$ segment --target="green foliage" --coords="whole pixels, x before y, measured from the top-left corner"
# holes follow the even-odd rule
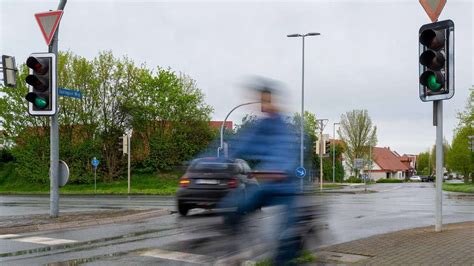
[[[344,177],[344,170],[342,162],[342,157],[344,148],[341,144],[337,143],[335,146],[335,182],[342,182]],[[331,144],[331,149],[328,157],[323,157],[323,176],[325,181],[332,182],[333,178],[333,171],[332,167],[333,163],[333,147]],[[314,154],[313,160],[313,164],[318,173],[319,173],[320,158],[318,154]]]
[[[469,176],[474,174],[474,153],[469,148],[469,136],[474,136],[474,127],[469,126],[465,126],[458,130],[454,137],[451,148],[446,155],[446,160],[447,164],[451,170],[459,173],[463,175],[465,183],[469,183]],[[473,181],[474,184],[474,178]]]
[[[117,147],[119,138],[129,127],[134,129],[132,140],[132,165],[134,169],[144,168],[148,173],[171,169],[182,161],[192,158],[198,151],[205,147],[215,135],[208,126],[209,116],[212,110],[204,101],[204,96],[192,79],[169,69],[149,69],[145,65],[137,66],[127,57],[120,59],[113,56],[111,52],[103,52],[91,60],[75,55],[70,52],[61,52],[58,58],[58,86],[82,91],[83,98],[79,100],[66,97],[59,97],[60,151],[60,158],[68,164],[71,170],[70,183],[77,184],[89,183],[93,181],[93,169],[90,163],[92,157],[97,157],[101,162],[98,169],[98,179],[111,182],[125,173],[126,161]],[[27,114],[27,102],[24,97],[28,91],[24,79],[29,71],[25,65],[20,65],[18,76],[18,89],[0,87],[0,120],[6,133],[14,142],[11,152],[15,159],[15,177],[37,184],[48,184],[49,158],[49,117],[33,117]]]
[[[165,173],[163,174],[140,174],[132,175],[131,180],[131,194],[137,194],[170,195],[174,195],[178,187],[178,179],[181,173]],[[6,193],[10,194],[23,193],[45,194],[49,193],[49,184],[32,184],[24,180],[15,180],[6,173],[9,168],[11,171],[13,164],[9,165],[3,165],[2,169],[6,169],[4,171],[0,171],[0,193]],[[97,194],[127,194],[128,190],[128,184],[126,179],[119,179],[111,182],[103,182],[99,181],[97,184]],[[89,184],[70,184],[60,189],[60,194],[94,194],[94,183]]]
[[[403,183],[403,180],[399,179],[380,179],[375,182],[377,183]]]
[[[443,190],[447,191],[456,192],[470,193],[474,193],[474,184],[455,184],[443,183]]]
[[[357,178],[357,177],[352,176],[350,177],[346,180],[344,180],[348,183],[363,183],[363,180],[361,178]]]
[[[417,173],[422,175],[429,176],[432,172],[432,166],[430,163],[430,153],[428,152],[423,152],[418,154],[417,159],[416,169]]]

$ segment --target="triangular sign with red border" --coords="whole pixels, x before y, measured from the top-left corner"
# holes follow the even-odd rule
[[[52,11],[40,13],[35,14],[35,16],[47,45],[50,45],[51,41],[58,26],[63,13],[62,9],[56,11]]]
[[[432,22],[436,22],[437,21],[439,16],[445,5],[447,0],[419,0],[420,3],[430,18]]]

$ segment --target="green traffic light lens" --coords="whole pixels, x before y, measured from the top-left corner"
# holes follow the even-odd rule
[[[427,81],[426,83],[428,88],[433,91],[437,91],[440,90],[442,85],[441,84],[437,82],[436,76],[432,74],[427,77]]]
[[[38,97],[34,100],[34,102],[35,106],[41,109],[42,109],[46,108],[48,104],[46,100],[44,98]]]

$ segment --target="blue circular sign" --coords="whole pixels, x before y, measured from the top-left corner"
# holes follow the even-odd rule
[[[305,168],[300,166],[301,167],[296,168],[296,176],[300,178],[301,178],[305,177],[306,173],[306,169]]]
[[[99,164],[99,160],[94,157],[91,162],[94,167],[95,167],[96,169]]]

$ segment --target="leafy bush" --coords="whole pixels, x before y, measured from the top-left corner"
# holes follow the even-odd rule
[[[380,179],[375,182],[377,183],[403,183],[403,180],[401,179]]]
[[[353,176],[349,177],[346,181],[348,183],[363,183],[363,180],[361,178],[357,178]]]

